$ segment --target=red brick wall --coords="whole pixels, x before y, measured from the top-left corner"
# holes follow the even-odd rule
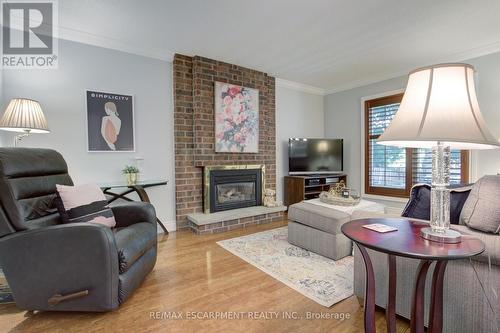
[[[177,228],[187,227],[186,215],[197,212],[202,212],[202,166],[209,165],[248,164],[266,164],[266,188],[276,188],[275,142],[275,79],[262,72],[198,56],[192,57],[176,54],[173,61],[174,85],[175,166],[176,186],[176,210]],[[215,153],[214,146],[214,93],[215,81],[224,82],[245,86],[259,90],[259,152],[255,154]]]

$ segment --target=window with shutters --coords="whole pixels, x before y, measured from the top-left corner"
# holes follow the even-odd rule
[[[412,186],[417,183],[431,183],[432,155],[431,149],[414,149],[380,145],[375,142],[389,125],[396,113],[401,102],[403,94],[398,94],[365,101],[365,193],[378,195],[402,197],[408,196]],[[450,184],[466,183],[468,179],[468,151],[452,150],[450,168]]]

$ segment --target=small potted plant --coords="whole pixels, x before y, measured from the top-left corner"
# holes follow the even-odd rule
[[[127,184],[130,185],[135,185],[137,181],[137,178],[139,171],[138,167],[126,165],[122,171],[126,178]]]

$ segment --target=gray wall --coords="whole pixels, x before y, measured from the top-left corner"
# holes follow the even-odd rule
[[[288,139],[292,137],[299,137],[320,138],[324,137],[324,128],[323,124],[324,118],[324,111],[323,96],[304,92],[277,85],[276,88],[276,148],[277,190],[277,201],[283,201],[283,194],[284,176],[288,174]]]
[[[500,53],[497,53],[473,59],[468,62],[475,66],[478,76],[477,88],[480,107],[483,115],[490,130],[496,138],[500,138]],[[485,150],[472,152],[472,177],[474,181],[486,174],[495,174],[500,172],[500,148],[492,151]]]
[[[148,191],[161,219],[168,224],[169,231],[175,228],[175,194],[174,189],[172,68],[171,63],[94,46],[60,40],[59,47],[59,70],[9,70],[3,72],[3,86],[0,90],[0,106],[2,113],[12,97],[25,97],[40,100],[52,133],[34,135],[22,141],[21,146],[53,148],[61,152],[68,162],[71,174],[76,184],[122,180],[121,170],[125,164],[131,164],[134,157],[144,157],[144,178],[168,178],[169,186],[152,188]],[[86,118],[85,89],[134,95],[136,134],[136,153],[88,153],[86,143]],[[307,93],[278,85],[276,89],[277,181],[277,199],[283,201],[283,177],[288,171],[287,141],[289,137],[324,137],[324,115],[323,96]],[[14,136],[3,131],[0,135],[0,145],[11,145]]]
[[[52,133],[32,135],[20,144],[25,147],[47,147],[60,151],[68,162],[70,173],[77,184],[92,182],[105,182],[122,180],[121,170],[125,164],[131,164],[134,157],[144,157],[143,168],[144,179],[166,178],[170,183],[166,186],[151,188],[148,192],[160,218],[167,223],[170,230],[175,228],[174,196],[173,123],[172,80],[172,70],[171,63],[154,59],[68,41],[60,40],[59,47],[59,70],[5,70],[3,74],[3,91],[0,108],[4,110],[9,100],[14,97],[26,97],[40,101]],[[86,142],[86,106],[85,93],[86,89],[134,95],[135,127],[136,153],[88,153]]]
[[[329,138],[344,138],[344,169],[348,176],[348,186],[361,191],[361,171],[363,170],[361,166],[361,125],[362,119],[361,100],[363,97],[375,95],[389,91],[401,89],[406,85],[406,77],[401,77],[392,79],[361,87],[325,96],[325,136]]]
[[[361,98],[405,88],[407,80],[406,75],[392,79],[328,95],[325,98],[325,136],[330,137],[343,137],[345,141],[345,169],[349,177],[349,186],[362,190],[361,177],[364,168],[361,164],[362,139],[361,130],[361,124],[363,112],[361,105]],[[500,52],[464,61],[474,65],[478,74],[477,88],[480,107],[488,125],[493,134],[498,137],[500,133]],[[485,174],[494,174],[500,171],[500,149],[492,151],[477,151],[472,153],[471,180],[473,181]]]
[[[121,168],[135,157],[144,157],[144,178],[168,178],[169,186],[150,189],[151,198],[160,218],[169,224],[169,230],[175,227],[175,201],[174,188],[172,78],[171,63],[112,50],[61,40],[59,70],[5,70],[0,73],[0,110],[4,110],[9,100],[14,97],[26,97],[40,100],[52,131],[44,135],[33,135],[22,142],[21,146],[54,148],[62,152],[68,162],[75,183],[100,182],[122,180]],[[404,88],[408,79],[404,76],[329,95],[324,97],[280,86],[276,86],[277,184],[277,200],[283,200],[283,177],[288,171],[287,138],[292,137],[314,137],[345,138],[344,166],[349,178],[349,186],[361,190],[361,144],[362,98]],[[98,90],[135,95],[136,153],[87,153],[85,125],[85,89]],[[466,61],[474,65],[478,73],[478,93],[481,109],[492,132],[500,136],[500,52]],[[472,152],[472,181],[483,175],[500,172],[500,150]],[[0,145],[11,145],[12,135],[1,132]]]

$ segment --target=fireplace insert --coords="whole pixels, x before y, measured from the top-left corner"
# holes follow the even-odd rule
[[[204,209],[206,213],[211,213],[234,209],[262,205],[263,177],[262,167],[254,168],[247,168],[250,166],[230,166],[230,168],[218,167],[210,167],[206,170],[204,191],[209,193],[204,193],[205,199],[205,205]]]

